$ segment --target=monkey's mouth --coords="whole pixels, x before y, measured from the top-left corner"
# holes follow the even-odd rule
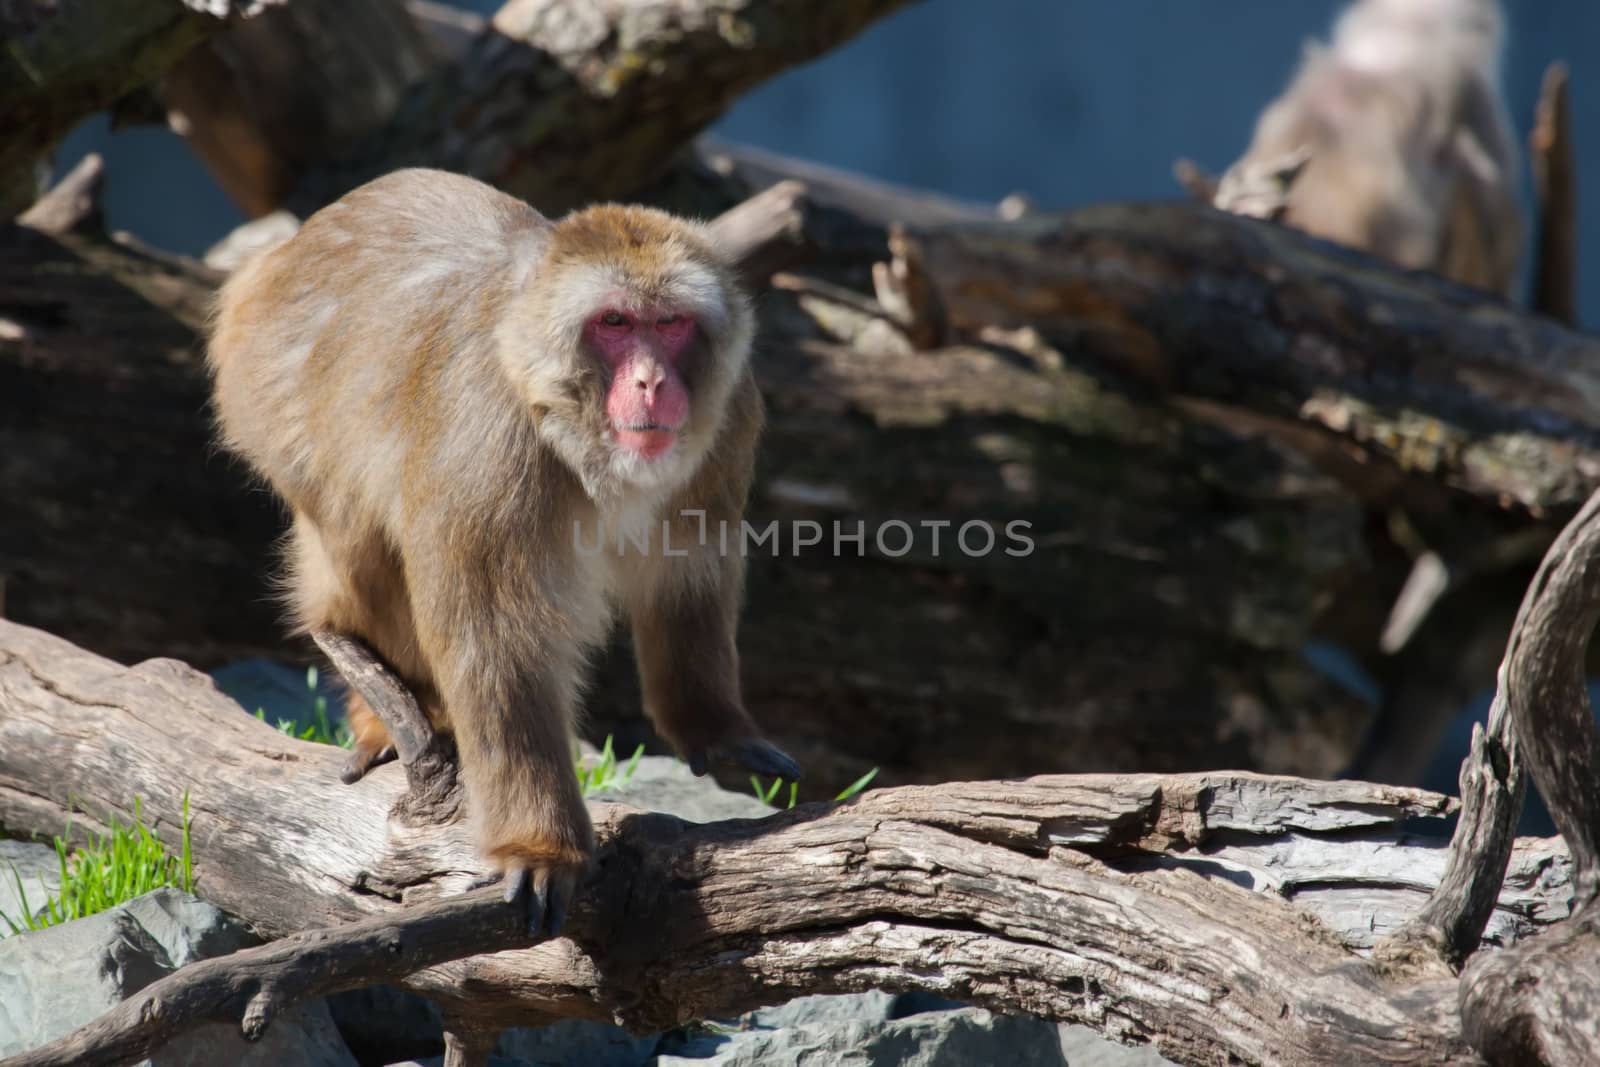
[[[613,427],[616,443],[623,451],[646,458],[654,458],[669,450],[677,438],[677,428],[654,422],[642,422]]]

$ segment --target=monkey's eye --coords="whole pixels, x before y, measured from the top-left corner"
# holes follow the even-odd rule
[[[627,317],[621,313],[615,310],[609,310],[602,315],[599,321],[603,325],[614,328],[626,326],[629,321]]]
[[[670,314],[657,319],[657,326],[668,327],[676,325],[683,321],[683,316],[679,314]]]

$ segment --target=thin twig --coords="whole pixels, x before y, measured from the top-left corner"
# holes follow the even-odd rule
[[[1535,255],[1533,310],[1569,325],[1576,324],[1576,242],[1577,214],[1576,169],[1572,144],[1567,67],[1559,61],[1551,64],[1545,72],[1530,142],[1530,155],[1539,216]]]

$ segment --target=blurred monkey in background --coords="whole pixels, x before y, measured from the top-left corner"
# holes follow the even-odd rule
[[[1408,268],[1423,269],[1505,296],[1513,286],[1524,231],[1516,197],[1518,156],[1499,84],[1504,19],[1497,0],[1358,0],[1337,19],[1331,44],[1312,43],[1290,87],[1260,115],[1249,150],[1222,176],[1213,203],[1219,208],[1248,216],[1277,219],[1317,236],[1370,252]]]

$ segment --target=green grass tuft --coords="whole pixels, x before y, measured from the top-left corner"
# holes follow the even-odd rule
[[[65,835],[53,838],[61,873],[61,887],[45,901],[38,915],[28,901],[21,875],[13,865],[11,871],[22,912],[19,920],[0,914],[13,934],[55,925],[104,911],[158,888],[170,886],[192,893],[195,884],[191,851],[189,797],[184,795],[180,855],[172,856],[157,832],[144,825],[140,800],[135,797],[132,821],[126,826],[108,812],[105,835],[94,835],[86,846],[73,852],[67,843],[71,833],[70,821]]]
[[[779,807],[775,800],[784,782],[783,778],[775,778],[769,786],[764,785],[758,776],[751,775],[750,780],[754,794],[762,802],[770,806]],[[835,796],[834,802],[847,800],[865,790],[878,773],[880,768],[874,767]],[[791,809],[796,806],[798,793],[798,782],[790,781],[786,808]]]
[[[580,758],[574,761],[583,797],[587,797],[625,784],[633,776],[644,753],[644,744],[638,745],[629,760],[619,769],[613,745],[613,736],[607,735],[598,758],[593,764],[587,764]]]
[[[328,715],[327,699],[317,691],[318,670],[314,665],[307,668],[306,681],[311,708],[310,721],[301,728],[293,719],[279,719],[276,724],[281,733],[305,741],[333,745],[347,749],[352,747],[354,739],[346,724],[341,722],[335,726]],[[265,721],[264,709],[257,708],[256,716],[258,720]]]

